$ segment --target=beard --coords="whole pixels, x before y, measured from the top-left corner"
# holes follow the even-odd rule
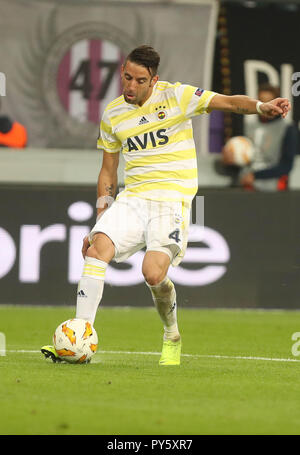
[[[137,104],[137,98],[135,97],[128,97],[125,93],[124,95],[125,101],[130,104]]]
[[[140,89],[137,93],[133,94],[123,89],[123,95],[126,102],[133,105],[141,105],[147,100],[150,95],[152,91],[152,88],[150,91],[150,87],[148,88],[147,86],[147,89],[141,90]]]

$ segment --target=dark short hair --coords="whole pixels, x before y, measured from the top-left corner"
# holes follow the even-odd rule
[[[133,63],[143,66],[148,69],[149,72],[152,77],[156,75],[160,61],[160,57],[153,47],[146,45],[141,45],[130,52],[125,61],[125,65],[128,60]]]
[[[271,85],[270,83],[263,83],[259,85],[258,92],[265,91],[271,92],[273,95],[274,99],[280,97],[280,87]]]

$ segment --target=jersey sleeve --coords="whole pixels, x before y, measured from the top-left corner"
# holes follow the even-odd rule
[[[112,129],[111,122],[105,110],[100,124],[99,135],[97,142],[97,149],[101,149],[107,152],[112,153],[116,153],[120,151],[121,147],[121,143],[114,134]]]
[[[211,99],[218,93],[207,90],[199,88],[189,85],[178,83],[175,86],[175,95],[178,102],[181,110],[184,115],[188,118],[190,118],[204,113],[208,113],[208,107]]]

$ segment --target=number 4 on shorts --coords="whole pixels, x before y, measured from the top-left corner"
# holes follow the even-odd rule
[[[175,240],[177,244],[178,243],[181,241],[179,237],[180,230],[178,229],[176,229],[170,233],[168,237]]]

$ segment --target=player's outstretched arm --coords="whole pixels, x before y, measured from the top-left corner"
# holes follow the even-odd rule
[[[265,116],[269,118],[273,118],[281,115],[284,119],[291,108],[289,100],[285,98],[277,98],[267,103],[262,103],[255,99],[249,97],[245,95],[236,95],[230,96],[218,94],[211,99],[209,106],[209,111],[214,110],[218,110],[240,114],[248,115],[249,114],[260,114]]]

